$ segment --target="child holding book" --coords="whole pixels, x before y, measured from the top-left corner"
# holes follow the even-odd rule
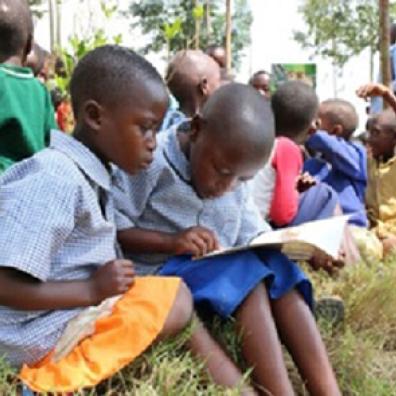
[[[253,370],[253,375],[259,389],[275,395],[292,395],[293,391],[282,355],[281,341],[286,345],[294,359],[311,394],[316,395],[339,395],[339,389],[310,309],[312,299],[310,282],[296,264],[277,251],[247,251],[219,257],[192,261],[191,256],[199,257],[222,246],[229,247],[248,243],[255,236],[269,229],[268,225],[261,219],[251,198],[249,188],[244,182],[252,178],[264,165],[272,149],[274,136],[273,118],[269,104],[252,87],[232,83],[218,89],[204,105],[201,114],[194,117],[188,130],[170,131],[160,136],[154,160],[148,169],[135,177],[118,170],[114,184],[119,240],[125,253],[135,261],[142,272],[181,276],[190,288],[197,306],[226,318],[231,315],[235,317],[238,331],[242,333],[242,348],[244,356]],[[298,321],[299,331],[294,330]]]

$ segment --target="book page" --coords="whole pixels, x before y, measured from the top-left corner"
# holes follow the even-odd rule
[[[305,260],[310,259],[316,249],[321,251],[331,256],[336,259],[338,256],[344,234],[345,229],[349,216],[338,216],[332,218],[305,223],[301,225],[268,232],[260,235],[252,240],[249,245],[223,249],[211,253],[201,258],[231,253],[251,248],[258,247],[278,248],[290,258],[294,260]]]

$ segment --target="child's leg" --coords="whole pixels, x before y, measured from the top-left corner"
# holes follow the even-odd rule
[[[332,396],[341,395],[321,337],[312,314],[309,308],[297,291],[294,290],[277,300],[272,300],[272,309],[280,337],[290,352],[311,395],[320,396]]]
[[[242,375],[240,371],[215,340],[211,336],[204,326],[197,320],[197,324],[189,341],[189,346],[193,354],[199,358],[204,360],[209,374],[215,383],[227,387],[234,388],[241,384],[242,380]],[[190,292],[185,284],[181,282],[181,286],[176,297],[174,305],[171,310],[159,338],[169,337],[175,335],[183,329],[190,321],[192,317],[193,307],[192,297]],[[255,392],[247,388],[242,390],[242,395],[255,395]]]
[[[272,315],[271,308],[265,285],[260,283],[249,295],[240,306],[236,313],[237,325],[242,335],[242,344],[244,356],[248,363],[253,369],[253,375],[257,383],[269,394],[276,396],[286,396],[294,394],[284,362],[281,345],[274,322]]]

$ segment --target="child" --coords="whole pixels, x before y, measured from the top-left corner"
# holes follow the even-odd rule
[[[27,55],[31,51],[33,32],[33,23],[28,5],[25,0],[0,0],[0,126],[0,174],[6,170],[12,164],[28,157],[45,147],[48,143],[50,130],[56,127],[54,112],[49,94],[46,89],[34,76],[30,68],[24,67]]]
[[[253,74],[249,80],[249,84],[255,88],[261,94],[267,98],[270,99],[271,95],[270,87],[271,79],[270,73],[267,72],[263,70],[260,70]]]
[[[179,104],[179,111],[176,111],[173,117],[163,129],[167,129],[173,125],[192,117],[198,112],[209,97],[220,85],[221,81],[220,76],[220,68],[213,59],[199,50],[186,50],[178,52],[169,64],[166,75],[166,80],[170,91]]]
[[[112,375],[135,358],[157,339],[176,334],[190,321],[192,311],[191,296],[178,278],[136,278],[131,261],[122,259],[117,251],[116,234],[113,222],[113,204],[110,192],[112,162],[127,172],[135,173],[146,168],[152,162],[155,145],[155,132],[163,118],[168,102],[166,88],[161,78],[152,65],[131,51],[118,46],[104,46],[89,53],[77,65],[71,80],[71,94],[76,123],[73,138],[56,131],[52,131],[50,147],[9,169],[2,177],[0,187],[0,351],[14,367],[23,365],[20,378],[36,391],[67,392],[91,386]],[[206,358],[210,374],[219,385],[236,386],[242,375],[202,327],[198,326],[189,342],[194,353]],[[58,341],[68,325],[78,327],[79,315],[84,308],[98,304],[111,305],[108,298],[122,294],[109,315],[94,321],[93,334],[74,345],[70,353],[58,356]]]
[[[367,227],[367,218],[364,205],[364,199],[367,182],[367,174],[366,167],[367,161],[366,152],[363,146],[350,140],[358,125],[358,117],[355,109],[351,103],[340,99],[330,99],[321,103],[319,110],[320,130],[314,132],[306,142],[306,146],[309,152],[314,153],[317,158],[308,159],[303,169],[313,176],[332,187],[337,193],[342,211],[346,214],[351,214],[350,223],[361,227]]]
[[[302,152],[298,144],[302,143],[307,139],[309,131],[313,129],[318,109],[318,100],[314,91],[308,84],[298,81],[289,81],[280,86],[271,99],[271,103],[275,119],[275,126],[277,139],[269,162],[257,175],[253,183],[253,191],[256,203],[263,218],[269,219],[275,227],[281,227],[289,225],[296,225],[313,220],[317,220],[333,216],[337,203],[337,197],[335,192],[327,186],[322,184],[317,184],[306,174],[302,175],[303,161]]]
[[[242,332],[242,348],[244,356],[251,367],[258,387],[263,392],[275,395],[292,395],[293,391],[283,359],[280,338],[289,349],[311,394],[318,395],[340,395],[338,387],[317,328],[309,308],[311,301],[311,287],[308,280],[296,264],[277,251],[247,251],[219,257],[192,261],[191,256],[199,257],[222,246],[228,247],[248,243],[254,236],[269,229],[268,225],[261,219],[251,199],[246,183],[265,163],[272,148],[274,135],[272,114],[268,103],[250,86],[231,83],[218,89],[207,101],[199,114],[195,115],[188,131],[169,132],[161,135],[153,162],[147,170],[136,176],[130,176],[119,170],[114,182],[119,240],[125,252],[137,262],[143,272],[158,272],[163,275],[178,275],[184,279],[191,290],[196,304],[202,308],[226,318],[234,314],[238,330]],[[300,327],[296,333],[295,325],[298,321]]]
[[[381,84],[370,84],[360,87],[357,92],[358,96],[365,98],[376,96],[382,97],[392,108],[384,111],[372,117],[369,127],[369,138],[368,142],[370,155],[368,161],[368,182],[366,196],[367,213],[370,224],[372,230],[382,243],[383,251],[384,255],[396,250],[396,206],[395,202],[396,192],[396,158],[395,154],[396,146],[396,97],[390,89]]]

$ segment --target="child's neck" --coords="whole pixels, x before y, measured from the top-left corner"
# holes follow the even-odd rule
[[[192,117],[199,111],[200,107],[200,103],[198,99],[196,98],[191,97],[191,98],[184,100],[183,103],[180,103],[180,111],[188,117]]]
[[[0,63],[19,67],[23,67],[24,66],[24,62],[21,56],[17,55],[12,56],[7,58],[4,58],[0,57]]]

